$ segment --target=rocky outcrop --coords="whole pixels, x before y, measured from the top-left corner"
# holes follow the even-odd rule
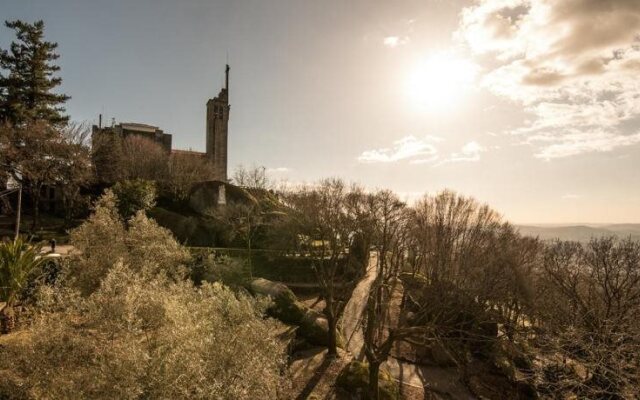
[[[273,305],[268,309],[268,313],[273,317],[285,323],[298,326],[298,333],[309,343],[315,345],[324,346],[328,345],[328,322],[322,313],[306,307],[305,305],[298,301],[294,293],[284,284],[267,280],[262,278],[252,280],[249,286],[250,291],[257,295],[269,296],[273,301]],[[338,337],[338,346],[342,347],[343,341],[341,337]]]

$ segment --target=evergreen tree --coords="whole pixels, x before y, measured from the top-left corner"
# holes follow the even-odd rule
[[[0,122],[6,122],[16,125],[22,125],[30,121],[44,120],[55,125],[65,124],[68,120],[68,116],[64,115],[65,110],[62,104],[71,97],[51,91],[62,83],[62,78],[53,76],[61,67],[51,63],[60,57],[55,52],[58,43],[44,41],[44,24],[42,20],[31,24],[17,20],[15,21],[6,21],[5,25],[16,32],[17,41],[12,42],[9,50],[0,50]]]

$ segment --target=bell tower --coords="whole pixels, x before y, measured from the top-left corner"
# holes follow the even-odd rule
[[[229,76],[230,68],[227,63],[225,71],[225,87],[221,89],[217,97],[208,100],[206,106],[206,157],[213,163],[216,173],[216,178],[221,181],[227,181],[227,150],[228,124],[230,108],[229,99]]]

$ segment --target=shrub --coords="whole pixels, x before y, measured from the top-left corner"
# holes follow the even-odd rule
[[[44,259],[39,257],[40,248],[36,246],[31,246],[20,238],[10,242],[4,242],[0,243],[0,301],[5,303],[0,310],[0,333],[7,333],[13,329],[15,325],[15,315],[13,310],[13,306],[29,283],[32,271],[36,270],[43,262]]]
[[[178,278],[186,276],[185,266],[189,260],[189,253],[179,245],[168,230],[159,226],[140,212],[130,220],[128,228],[124,224],[117,210],[118,199],[111,191],[107,191],[97,202],[94,213],[81,225],[71,232],[70,243],[79,250],[79,255],[70,261],[68,274],[74,285],[80,289],[83,294],[89,294],[97,288],[102,279],[117,262],[121,261],[133,270],[150,273],[167,272],[171,277]]]
[[[263,318],[265,303],[242,294],[236,294],[220,284],[204,284],[197,289],[188,281],[174,282],[159,275],[150,279],[120,263],[109,271],[99,288],[86,298],[72,291],[59,291],[43,288],[40,298],[40,310],[27,334],[28,340],[8,341],[0,350],[0,398],[113,399],[173,398],[178,399],[237,399],[282,398],[284,392],[285,344],[275,337],[280,325],[273,320]]]

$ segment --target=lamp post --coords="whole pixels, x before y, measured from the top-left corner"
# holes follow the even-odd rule
[[[19,237],[20,228],[21,216],[22,191],[22,184],[18,182],[18,194],[17,211],[16,218],[15,235],[14,240],[17,240]]]

